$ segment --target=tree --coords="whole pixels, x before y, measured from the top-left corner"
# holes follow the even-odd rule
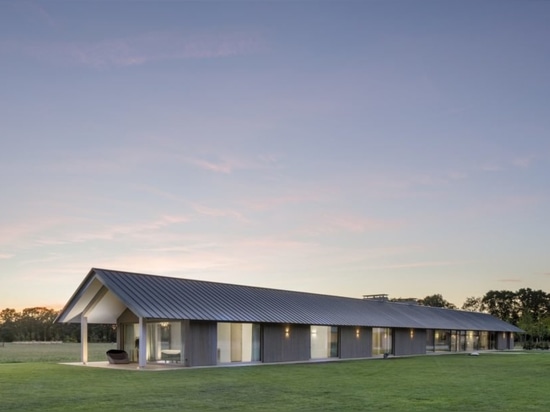
[[[465,301],[461,308],[463,310],[478,312],[482,312],[485,310],[484,309],[481,297],[468,297]]]
[[[455,309],[456,307],[455,305],[445,300],[441,294],[435,294],[433,295],[427,296],[424,298],[419,300],[418,303],[423,306],[440,307],[444,308]]]
[[[20,315],[14,309],[6,308],[0,312],[0,341],[5,342],[12,342],[19,339],[18,328],[18,324],[20,319]]]
[[[529,288],[521,288],[516,293],[516,298],[518,302],[518,313],[520,317],[528,313],[536,323],[540,319],[550,314],[550,295],[541,290],[533,290]]]
[[[508,290],[497,291],[491,290],[485,294],[485,295],[482,299],[482,303],[485,309],[488,313],[512,324],[517,324],[520,317],[519,312],[519,307],[516,293]]]
[[[35,307],[31,308],[27,308],[22,310],[21,321],[25,332],[22,340],[35,341],[48,341],[52,339],[52,330],[54,326],[54,321],[56,317],[56,312],[51,309],[43,307]]]

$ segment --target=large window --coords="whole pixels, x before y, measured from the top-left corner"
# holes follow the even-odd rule
[[[496,347],[496,336],[495,332],[481,331],[479,334],[479,345],[478,349],[482,350],[495,349]]]
[[[451,335],[450,331],[446,330],[434,330],[434,351],[451,351]]]
[[[451,334],[451,351],[456,352],[463,352],[468,350],[468,344],[473,346],[472,341],[469,337],[469,332],[462,330],[453,330]]]
[[[334,326],[323,326],[313,325],[310,327],[311,333],[311,359],[318,359],[338,357],[338,327]]]
[[[147,360],[149,361],[180,362],[182,358],[182,331],[181,322],[155,322],[147,324]]]
[[[138,324],[131,323],[129,324],[124,324],[123,329],[123,348],[128,354],[132,362],[138,362],[138,337],[139,333]]]
[[[426,331],[426,351],[429,352],[434,352],[435,350],[435,331],[431,329],[427,330]]]
[[[153,322],[147,324],[146,360],[153,362],[159,361],[166,362],[180,362],[183,358],[183,339],[181,322]],[[139,328],[138,324],[130,323],[132,324],[124,324],[123,331],[123,348],[129,355],[131,361],[138,362],[139,358]]]
[[[373,346],[372,351],[373,356],[388,354],[390,354],[393,352],[392,341],[392,328],[373,328],[372,331]]]
[[[460,352],[464,351],[469,352],[480,350],[488,349],[492,348],[490,340],[491,334],[485,331],[466,331],[428,330],[427,333],[427,351],[447,351]]]
[[[218,343],[217,341],[218,355],[218,363],[243,362],[255,362],[261,360],[261,347],[260,343],[261,333],[261,328],[259,324],[243,323],[218,323],[217,329]]]
[[[466,351],[471,352],[479,349],[479,332],[477,331],[467,331],[466,338]]]

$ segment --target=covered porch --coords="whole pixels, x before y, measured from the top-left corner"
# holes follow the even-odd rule
[[[125,351],[128,358],[127,367],[131,369],[140,368],[156,369],[160,367],[184,365],[184,331],[189,321],[165,319],[148,319],[138,316],[120,299],[96,278],[92,278],[89,282],[72,301],[72,306],[64,311],[62,321],[72,323],[80,323],[81,346],[80,355],[81,364],[88,365],[88,342],[88,324],[117,324],[117,349]],[[111,365],[119,369],[126,365],[121,363]],[[107,354],[105,363],[109,364]]]

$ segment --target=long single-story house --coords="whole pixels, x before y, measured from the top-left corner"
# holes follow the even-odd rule
[[[431,352],[471,352],[481,350],[504,350],[514,348],[514,335],[522,330],[489,314],[423,306],[411,303],[398,303],[376,298],[353,298],[176,278],[92,268],[57,318],[58,322],[81,323],[82,362],[86,364],[88,357],[87,324],[117,324],[117,346],[128,354],[129,360],[142,368],[151,363],[177,363],[183,366],[201,366],[234,363],[261,363],[303,361],[336,358],[344,359],[423,354]]]

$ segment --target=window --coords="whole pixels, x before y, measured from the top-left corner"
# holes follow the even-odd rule
[[[434,330],[434,351],[451,351],[451,335],[450,331],[446,330]]]
[[[218,323],[218,341],[217,345],[218,349],[218,363],[243,362],[255,362],[261,360],[261,328],[260,324],[242,323]]]
[[[373,356],[388,354],[390,354],[393,352],[392,337],[392,328],[373,328],[372,331],[373,345],[372,352]]]
[[[339,341],[338,336],[338,327],[334,326],[325,326],[313,325],[310,327],[311,335],[311,359],[320,359],[338,357],[338,345]]]
[[[181,322],[155,322],[147,324],[147,361],[180,362],[182,358],[183,347],[182,342],[182,331]]]

